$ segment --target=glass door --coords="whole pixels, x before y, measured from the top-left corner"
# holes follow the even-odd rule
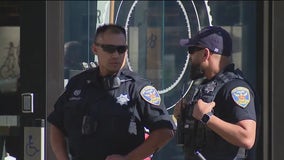
[[[35,160],[43,159],[44,152],[44,138],[45,96],[45,10],[45,2],[21,2],[1,1],[0,4],[0,86],[0,159],[4,159],[4,157],[10,156],[14,157],[18,160],[22,160],[26,159]]]

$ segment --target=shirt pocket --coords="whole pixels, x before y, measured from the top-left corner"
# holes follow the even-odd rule
[[[69,101],[69,102],[65,104],[64,111],[64,125],[66,130],[68,134],[81,134],[81,130],[83,113],[83,108],[81,105],[81,100],[76,100],[78,101]]]

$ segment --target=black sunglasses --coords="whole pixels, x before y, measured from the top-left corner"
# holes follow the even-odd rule
[[[190,46],[192,47],[188,47],[188,52],[189,54],[193,54],[193,53],[204,49],[206,48],[195,46]]]
[[[96,45],[101,47],[104,51],[110,53],[114,53],[116,51],[120,54],[121,54],[125,53],[128,48],[128,46],[126,45],[118,45],[120,46],[105,44],[95,43]]]

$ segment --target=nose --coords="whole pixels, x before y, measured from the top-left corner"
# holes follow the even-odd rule
[[[110,55],[113,57],[119,57],[120,54],[119,54],[117,50],[116,50]]]

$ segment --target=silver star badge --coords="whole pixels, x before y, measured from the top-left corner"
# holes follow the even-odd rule
[[[127,96],[128,95],[125,95],[121,94],[120,96],[116,98],[118,100],[116,102],[120,104],[121,106],[125,104],[126,106],[129,100]]]

